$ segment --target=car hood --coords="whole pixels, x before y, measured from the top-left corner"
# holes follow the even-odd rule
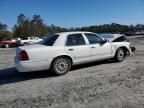
[[[110,42],[112,42],[118,38],[123,36],[123,34],[101,34],[99,35],[106,39]]]

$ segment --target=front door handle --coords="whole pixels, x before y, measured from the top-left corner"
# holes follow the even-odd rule
[[[74,51],[74,49],[67,49],[70,51]]]

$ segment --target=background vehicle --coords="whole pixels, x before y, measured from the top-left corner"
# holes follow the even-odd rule
[[[5,40],[1,40],[0,43],[0,47],[5,47],[6,48],[13,47],[17,46],[17,40],[15,39],[8,39],[10,40],[6,39]]]
[[[62,75],[67,73],[71,68],[71,66],[75,65],[89,62],[94,61],[96,61],[108,59],[113,59],[118,62],[122,62],[124,60],[125,56],[131,54],[130,43],[126,41],[127,42],[114,42],[116,43],[109,42],[105,39],[98,35],[94,33],[88,32],[66,32],[62,33],[59,33],[49,36],[43,40],[42,44],[41,44],[26,46],[21,47],[17,48],[16,53],[15,61],[15,65],[18,71],[22,72],[26,72],[44,70],[49,69],[54,73],[57,75]]]
[[[38,37],[26,37],[28,38],[21,39],[20,37],[19,41],[20,39],[20,45],[26,45],[35,44],[40,42],[44,40]]]

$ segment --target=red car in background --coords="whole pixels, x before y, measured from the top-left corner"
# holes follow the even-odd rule
[[[17,40],[13,39],[7,40],[8,39],[4,40],[1,40],[0,43],[0,47],[8,48],[17,46],[18,45]]]

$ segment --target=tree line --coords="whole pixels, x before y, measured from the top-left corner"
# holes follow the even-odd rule
[[[53,25],[54,24],[48,25],[44,24],[44,22],[41,16],[39,15],[33,15],[31,19],[23,14],[19,14],[17,17],[17,24],[14,25],[11,32],[7,30],[7,25],[5,24],[0,23],[0,39],[5,38],[16,38],[18,37],[23,38],[27,37],[32,36],[42,37],[47,35],[50,34],[59,32],[72,31],[87,31],[99,33],[131,33],[144,31],[144,24],[130,25],[123,25],[115,23],[99,25],[96,25],[84,27],[70,28],[65,28]]]

